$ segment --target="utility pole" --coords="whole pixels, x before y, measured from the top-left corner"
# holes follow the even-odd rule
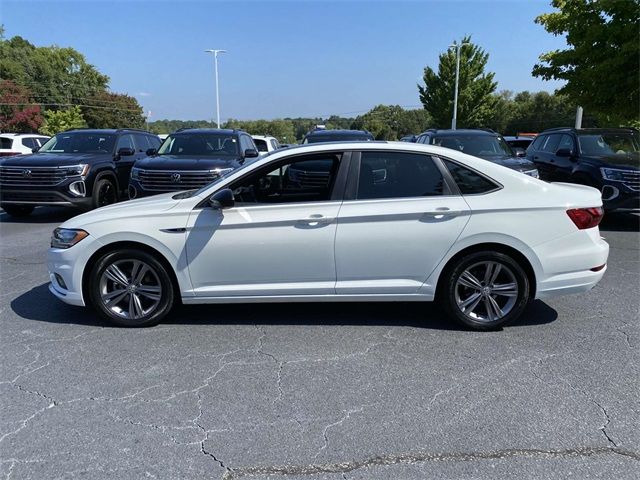
[[[218,54],[222,53],[226,53],[226,50],[214,49],[209,49],[204,51],[208,53],[213,53],[214,57],[215,82],[216,102],[216,118],[217,128],[220,129],[220,118],[219,95],[219,89],[218,66]]]
[[[449,46],[450,49],[455,47],[456,51],[456,66],[455,79],[454,102],[453,113],[451,125],[451,129],[456,130],[457,118],[458,93],[459,87],[459,79],[460,57],[460,50],[463,45],[469,45],[468,41],[463,43],[457,43]]]

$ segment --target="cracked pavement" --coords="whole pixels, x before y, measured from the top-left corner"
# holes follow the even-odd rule
[[[640,229],[637,215],[607,218],[602,233],[611,245],[609,268],[602,282],[590,293],[535,302],[517,324],[498,332],[481,333],[464,331],[450,324],[434,306],[417,304],[284,304],[180,307],[165,324],[149,329],[118,329],[105,324],[87,310],[64,305],[48,293],[45,256],[51,230],[72,214],[63,210],[38,209],[31,218],[16,222],[0,212],[0,405],[0,479],[148,478],[332,480],[454,478],[640,478]]]

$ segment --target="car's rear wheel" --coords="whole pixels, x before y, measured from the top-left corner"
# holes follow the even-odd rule
[[[174,301],[174,288],[168,272],[164,265],[153,256],[146,252],[132,249],[126,249],[106,254],[97,261],[91,272],[89,292],[90,302],[99,314],[111,322],[120,326],[133,327],[143,327],[157,324],[170,312]]]
[[[515,320],[522,314],[528,303],[530,295],[530,286],[526,273],[518,262],[508,255],[498,252],[475,252],[458,259],[443,272],[442,290],[439,294],[440,303],[449,316],[462,325],[478,330],[488,330],[498,328]]]
[[[34,211],[34,206],[26,205],[12,205],[2,204],[0,207],[9,215],[13,217],[25,217],[30,215]]]
[[[118,196],[116,188],[113,182],[109,178],[104,178],[97,181],[94,186],[92,195],[93,201],[93,208],[97,208],[113,204],[117,202]]]

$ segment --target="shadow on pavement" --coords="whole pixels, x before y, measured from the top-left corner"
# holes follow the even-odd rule
[[[351,303],[335,302],[333,303],[283,303],[202,305],[178,306],[163,323],[180,325],[199,324],[221,324],[240,325],[244,324],[281,325],[362,325],[407,326],[444,330],[465,330],[446,318],[435,304],[418,302],[385,302]],[[14,299],[11,303],[12,310],[20,317],[31,320],[53,323],[103,326],[107,324],[90,309],[66,305],[54,297],[48,290],[47,284],[42,284]],[[535,300],[517,322],[513,323],[510,327],[541,325],[551,323],[557,319],[557,312],[542,301]]]
[[[611,231],[632,232],[636,232],[640,231],[640,216],[638,215],[627,213],[606,213],[599,227],[601,231]]]
[[[73,217],[83,213],[81,210],[70,208],[37,207],[29,216],[23,217],[12,217],[2,210],[0,208],[0,223],[18,223],[27,224],[50,223],[61,223]]]

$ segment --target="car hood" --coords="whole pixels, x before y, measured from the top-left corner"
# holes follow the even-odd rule
[[[180,192],[171,192],[118,203],[104,207],[99,208],[74,217],[68,220],[60,226],[64,228],[86,228],[92,224],[122,218],[128,218],[139,217],[144,218],[154,214],[165,212],[173,208],[179,204],[181,200],[171,198]]]
[[[525,171],[532,170],[536,168],[534,163],[529,160],[525,158],[519,157],[512,157],[506,156],[502,157],[498,156],[483,156],[482,158],[493,163],[500,165],[519,171]]]
[[[220,168],[237,168],[240,164],[241,157],[232,156],[210,157],[187,156],[165,155],[158,155],[144,158],[136,162],[135,167],[147,170],[208,170]]]
[[[112,154],[80,154],[50,153],[37,153],[17,156],[7,157],[0,161],[0,166],[38,167],[51,167],[75,165],[85,163],[94,163],[98,160],[103,159],[112,159]]]
[[[619,154],[614,154],[600,157],[586,156],[581,156],[581,161],[586,161],[600,167],[620,168],[627,169],[630,167],[633,169],[640,169],[640,152],[633,152],[635,153]]]

